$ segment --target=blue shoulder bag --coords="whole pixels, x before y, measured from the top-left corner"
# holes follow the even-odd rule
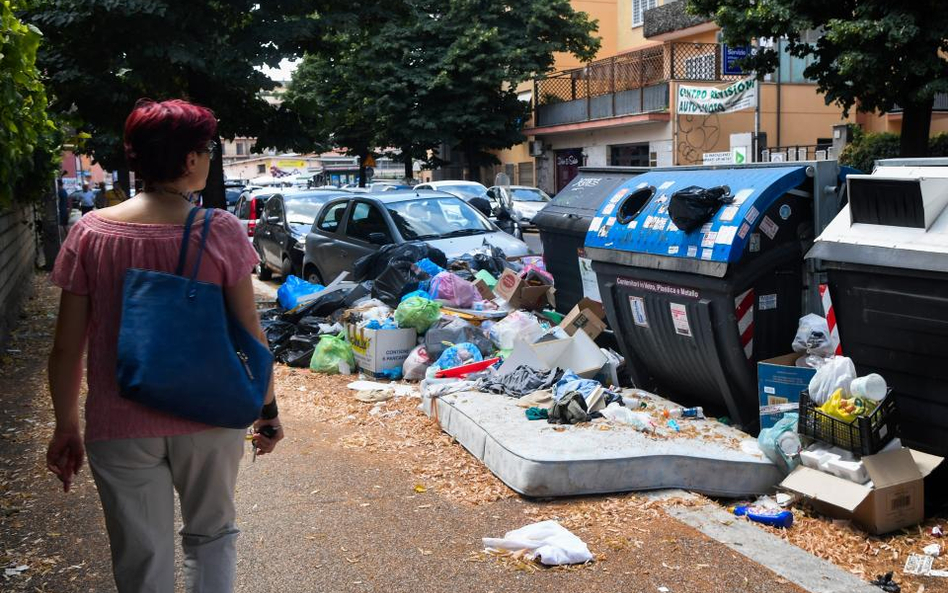
[[[249,332],[227,311],[222,289],[219,285],[196,280],[213,216],[211,210],[206,210],[199,249],[189,278],[183,276],[192,225],[199,208],[194,208],[189,214],[185,225],[176,273],[172,275],[164,272],[130,268],[125,275],[118,349],[118,385],[123,397],[153,409],[186,419],[220,427],[245,428],[258,419],[269,385],[272,372],[273,357],[268,348]]]

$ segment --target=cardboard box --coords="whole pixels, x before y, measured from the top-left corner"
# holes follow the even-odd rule
[[[578,375],[585,378],[593,378],[607,362],[607,358],[583,330],[579,330],[572,337],[530,344],[517,340],[511,353],[497,372],[502,376],[511,372],[523,363],[541,371],[554,368],[570,369]]]
[[[797,367],[795,363],[802,356],[797,353],[793,353],[758,362],[758,386],[760,417],[760,429],[770,428],[788,412],[796,412],[799,408],[800,393],[807,388],[816,370],[808,367]]]
[[[498,280],[494,293],[508,302],[513,309],[540,310],[548,304],[555,307],[554,287],[549,285],[537,286],[530,286],[515,272],[507,268]]]
[[[605,311],[601,303],[588,298],[582,298],[574,307],[559,325],[567,334],[571,336],[579,329],[583,329],[588,336],[594,340],[606,327],[604,320],[606,315]]]
[[[861,458],[871,481],[866,484],[858,484],[848,480],[803,466],[797,468],[780,484],[781,488],[801,495],[811,503],[817,511],[834,518],[851,520],[873,534],[880,534],[920,523],[924,518],[924,477],[929,475],[944,459],[905,448],[901,448]]]
[[[492,301],[495,297],[493,291],[483,279],[476,279],[473,284],[480,294],[481,298],[486,301]]]
[[[358,367],[364,372],[374,377],[382,376],[382,371],[401,367],[411,351],[417,344],[417,334],[415,329],[384,329],[376,330],[360,328],[353,324],[346,324],[347,338],[352,346],[355,360]]]

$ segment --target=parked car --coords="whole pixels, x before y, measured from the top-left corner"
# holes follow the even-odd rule
[[[416,185],[413,189],[418,190],[435,190],[449,193],[469,202],[474,197],[487,198],[487,189],[483,184],[476,182],[460,180],[444,180],[442,181],[434,181]]]
[[[303,264],[303,276],[307,281],[324,284],[331,281],[344,271],[352,271],[356,260],[386,244],[422,240],[443,251],[449,258],[461,256],[487,244],[499,248],[509,257],[521,257],[530,254],[529,247],[523,242],[503,232],[485,216],[461,199],[445,192],[411,190],[346,195],[332,199],[324,205],[307,236]]]
[[[268,198],[272,196],[277,191],[273,188],[269,188],[247,187],[240,195],[234,207],[233,211],[244,227],[251,243],[255,232],[255,228],[263,210],[264,204]]]
[[[309,190],[289,193],[276,193],[267,200],[262,213],[257,223],[253,241],[254,246],[260,256],[260,263],[258,275],[261,280],[269,280],[274,272],[285,278],[291,274],[302,275],[306,233],[313,227],[317,215],[324,204],[331,199],[350,194],[336,190]]]
[[[551,201],[551,197],[539,188],[524,186],[509,186],[509,193],[508,188],[501,186],[495,186],[488,189],[488,197],[495,212],[504,204],[511,204],[513,211],[514,217],[524,230],[534,228],[533,217]]]
[[[235,212],[235,208],[240,196],[247,187],[247,184],[238,180],[225,180],[224,183],[225,197],[227,208],[230,212]]]

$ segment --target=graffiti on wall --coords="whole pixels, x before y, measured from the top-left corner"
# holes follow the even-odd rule
[[[677,115],[677,150],[679,157],[679,164],[702,164],[704,153],[714,151],[720,138],[721,132],[721,127],[718,113],[708,115]]]

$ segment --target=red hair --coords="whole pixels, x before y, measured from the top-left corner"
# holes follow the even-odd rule
[[[212,111],[204,107],[181,100],[172,100],[157,102],[147,99],[140,99],[126,120],[124,132],[124,150],[129,167],[145,182],[171,181],[185,174],[188,153],[204,151],[207,144],[217,133],[217,122]]]

